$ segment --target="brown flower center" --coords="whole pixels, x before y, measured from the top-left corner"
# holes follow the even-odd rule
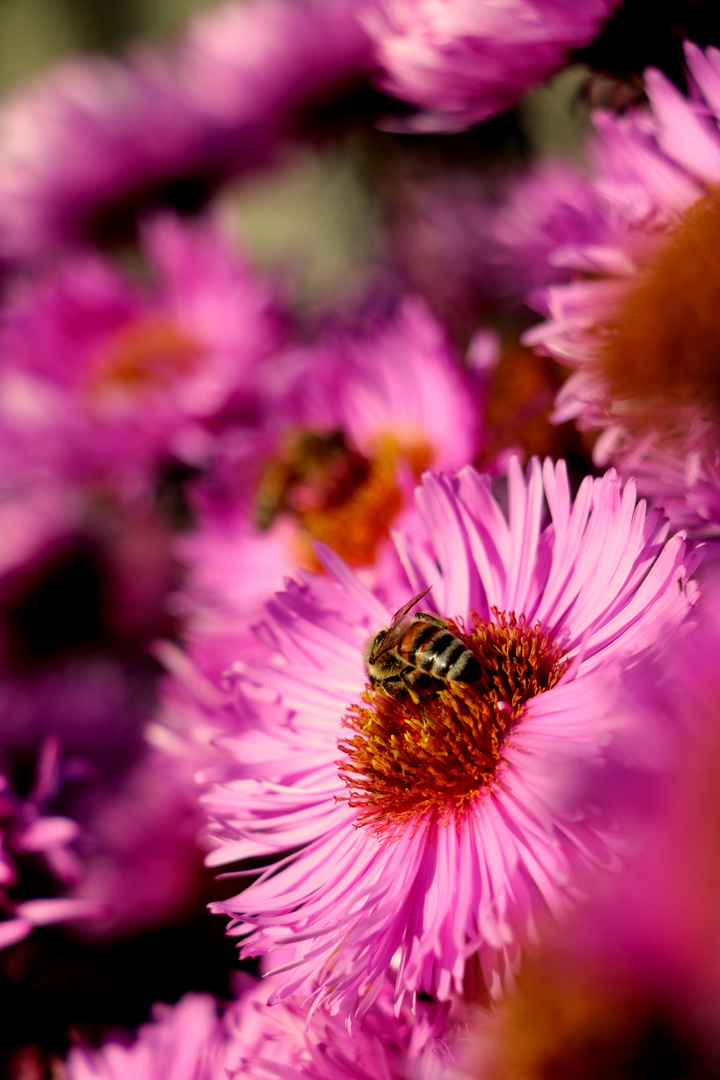
[[[198,366],[202,353],[198,344],[170,321],[160,317],[151,316],[135,322],[117,333],[97,365],[91,379],[90,392],[93,400],[122,397],[149,398],[169,388],[177,377],[189,374]]]
[[[368,685],[363,694],[364,705],[352,705],[342,724],[355,734],[338,744],[345,757],[339,764],[339,771],[349,790],[348,804],[360,810],[358,824],[371,826],[382,833],[398,825],[403,826],[428,815],[444,823],[470,809],[477,798],[494,783],[504,743],[523,715],[526,702],[555,685],[568,667],[561,650],[537,625],[528,627],[524,618],[493,609],[494,621],[486,623],[473,614],[471,631],[465,634],[453,621],[448,627],[477,658],[482,673],[478,681],[467,684],[437,679],[431,688],[391,696]]]
[[[300,527],[296,556],[300,563],[314,570],[320,569],[312,550],[312,540],[320,540],[337,552],[351,566],[369,565],[373,562],[378,544],[386,536],[402,504],[402,496],[397,483],[397,468],[403,461],[417,479],[431,460],[429,448],[424,443],[402,444],[394,435],[378,438],[369,457],[348,446],[342,431],[320,433],[303,431],[289,436],[280,454],[266,469],[261,481],[256,502],[256,519],[260,528],[267,528],[280,512],[292,513]]]
[[[610,326],[611,338],[601,354],[614,399],[622,401],[623,420],[631,426],[645,426],[672,419],[671,412],[681,405],[720,406],[720,259],[720,190],[712,190],[687,211],[666,242],[656,252],[624,300],[617,317]]]

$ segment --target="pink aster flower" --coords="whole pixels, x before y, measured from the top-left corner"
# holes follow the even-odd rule
[[[367,7],[366,22],[375,41],[378,60],[383,70],[379,80],[382,88],[431,113],[415,123],[424,127],[462,127],[484,119],[515,104],[528,89],[550,77],[566,62],[569,52],[590,42],[618,5],[618,0],[502,0],[498,3],[469,0],[380,0]]]
[[[622,807],[624,830],[632,839],[633,852],[622,872],[607,879],[597,894],[548,939],[520,975],[516,989],[492,1014],[480,1015],[461,1052],[463,1076],[508,1078],[522,1076],[654,1076],[672,1060],[672,1074],[707,1078],[716,1075],[715,1057],[720,1017],[720,888],[718,776],[720,753],[717,701],[720,688],[717,659],[720,642],[720,617],[716,572],[695,609],[694,625],[659,656],[638,664],[627,679],[620,707],[627,711],[636,744],[624,746],[624,771],[607,769],[592,793]],[[644,775],[636,765],[649,749],[656,768]]]
[[[53,271],[18,288],[8,302],[0,327],[4,367],[0,376],[0,452],[8,477],[60,477],[75,481],[109,481],[128,491],[170,459],[197,464],[207,455],[211,441],[207,424],[221,412],[246,409],[257,393],[257,364],[279,340],[273,295],[207,221],[187,227],[169,216],[153,220],[144,231],[144,250],[154,281],[143,288],[107,259],[89,254],[75,256]]]
[[[40,261],[79,244],[117,242],[133,235],[138,219],[161,208],[196,212],[224,182],[270,163],[284,139],[304,133],[299,118],[363,81],[373,63],[369,40],[348,0],[256,0],[252,3],[227,3],[194,19],[172,51],[136,50],[121,61],[89,57],[68,62],[12,97],[0,111],[0,252],[12,261]]]
[[[220,124],[229,134],[255,124],[274,140],[299,134],[302,114],[309,118],[313,109],[344,95],[365,79],[374,64],[369,38],[358,17],[355,0],[229,0],[194,18],[178,45],[176,60],[190,91],[195,108],[213,124]]]
[[[692,93],[687,99],[658,71],[648,70],[645,80],[651,111],[637,109],[621,117],[597,113],[591,177],[586,185],[592,206],[581,214],[587,230],[562,230],[550,252],[551,262],[562,267],[562,278],[535,299],[548,320],[525,336],[527,342],[540,347],[574,369],[556,401],[556,420],[574,419],[581,427],[601,432],[594,454],[598,466],[612,462],[625,474],[636,474],[641,492],[665,507],[674,524],[692,528],[696,534],[717,535],[720,507],[720,470],[716,360],[720,329],[716,306],[718,211],[717,187],[720,177],[720,51],[686,46]]]
[[[196,210],[232,167],[231,161],[241,150],[192,106],[188,90],[169,59],[147,50],[123,61],[87,57],[66,63],[8,99],[0,111],[0,226],[2,254],[12,260],[47,261],[48,256],[87,242],[116,242],[132,236],[137,216],[170,205],[181,211]],[[237,130],[247,165],[264,160],[268,153],[256,127],[240,136]]]
[[[386,988],[361,1028],[350,1034],[341,1020],[318,1014],[310,1018],[296,999],[271,1008],[263,1001],[263,987],[249,976],[237,980],[238,995],[220,1019],[218,1004],[207,995],[188,994],[173,1006],[155,1005],[153,1020],[141,1026],[133,1040],[122,1041],[116,1037],[97,1050],[81,1046],[72,1049],[66,1061],[67,1080],[233,1080],[240,1077],[262,1078],[281,1075],[291,1080],[309,1076],[313,1080],[374,1080],[379,1076],[397,1080],[413,1077],[421,1053],[442,1062],[445,1009],[420,1003],[414,1015],[405,1009],[398,1018],[392,1006],[392,993]]]
[[[157,704],[158,665],[150,656],[149,642],[172,628],[166,609],[173,573],[166,527],[145,512],[132,518],[106,498],[94,504],[58,484],[52,491],[36,489],[17,499],[0,501],[0,834],[0,947],[25,937],[36,924],[72,922],[73,934],[107,938],[173,919],[197,898],[203,862],[196,838],[201,822],[190,767],[161,751],[148,753],[146,738]],[[28,772],[35,776],[28,791]]]
[[[81,828],[76,820],[58,812],[53,805],[64,783],[72,779],[73,763],[62,759],[59,740],[49,737],[40,749],[37,759],[33,786],[25,798],[12,787],[7,761],[0,764],[0,950],[13,945],[27,937],[37,926],[91,920],[104,914],[104,905],[96,901],[72,896],[72,890],[82,878],[82,862],[77,849]],[[37,895],[38,868],[47,885],[47,895]]]
[[[515,460],[508,471],[507,516],[490,491],[489,479],[469,468],[448,476],[426,475],[416,497],[422,525],[396,541],[411,584],[396,583],[390,607],[378,601],[334,554],[322,554],[330,578],[302,578],[269,604],[265,632],[278,654],[264,666],[235,664],[238,733],[226,739],[227,763],[211,771],[207,800],[216,846],[210,864],[272,857],[266,871],[242,893],[215,907],[233,916],[233,933],[246,937],[242,954],[283,953],[274,1000],[299,988],[332,1010],[364,1014],[392,971],[397,993],[426,991],[443,1000],[463,991],[463,980],[476,970],[493,996],[514,976],[524,943],[535,938],[547,911],[559,916],[578,893],[579,872],[614,861],[619,844],[608,817],[573,795],[573,776],[601,753],[617,722],[612,707],[618,675],[685,619],[696,593],[687,576],[695,564],[681,534],[670,538],[664,516],[637,503],[632,482],[622,491],[615,473],[583,482],[572,504],[565,467],[533,460],[526,478]],[[432,589],[423,606],[451,628],[437,632],[460,639],[468,681],[421,680],[406,688],[396,681],[385,691],[368,683],[363,651],[410,596]]]
[[[349,1032],[341,1017],[318,1011],[310,1016],[297,997],[271,1006],[266,1005],[268,986],[248,979],[241,987],[243,991],[224,1016],[228,1037],[225,1059],[228,1080],[245,1075],[259,1080],[278,1075],[279,1070],[290,1080],[310,1077],[314,1080],[375,1080],[380,1076],[393,1080],[405,1080],[417,1076],[421,1061],[429,1062],[421,1075],[428,1076],[433,1065],[439,1070],[450,1060],[444,1038],[449,1030],[447,1007],[418,1001],[413,1012],[406,1006],[396,1013],[391,985],[387,982],[361,1024]]]
[[[318,568],[311,541],[325,542],[361,571],[378,570],[391,551],[390,533],[410,511],[415,484],[423,468],[454,469],[475,457],[479,445],[481,384],[464,371],[438,323],[418,300],[408,298],[392,318],[368,320],[361,332],[330,331],[311,347],[290,352],[279,361],[277,383],[283,390],[271,397],[268,422],[249,459],[247,438],[235,441],[231,430],[211,476],[196,486],[198,529],[178,545],[190,572],[188,614],[195,643],[193,654],[205,670],[217,671],[254,644],[237,638],[241,628],[247,640],[248,621],[257,618],[266,597],[281,586],[283,575],[292,574],[298,565]]]
[[[72,1049],[65,1064],[67,1080],[225,1080],[226,1074],[222,1068],[224,1033],[216,1002],[209,995],[187,994],[175,1006],[157,1005],[154,1010],[154,1018],[139,1029],[134,1040],[113,1039],[97,1050],[82,1046]]]

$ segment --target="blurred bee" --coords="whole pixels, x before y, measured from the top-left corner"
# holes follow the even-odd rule
[[[478,660],[461,639],[449,629],[447,622],[427,612],[419,611],[411,617],[409,613],[412,607],[430,591],[429,587],[414,597],[394,614],[389,627],[383,628],[370,638],[365,647],[364,654],[365,667],[370,683],[392,697],[404,692],[409,694],[415,702],[419,701],[417,690],[440,689],[445,682],[473,683],[481,677],[481,669]]]
[[[359,452],[349,447],[341,431],[320,432],[300,431],[287,436],[277,458],[269,463],[262,476],[255,503],[255,521],[261,530],[269,529],[279,514],[287,512],[301,515],[305,513],[341,505],[366,478],[369,470],[368,462]]]

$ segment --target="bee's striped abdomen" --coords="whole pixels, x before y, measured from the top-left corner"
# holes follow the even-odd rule
[[[478,661],[462,640],[445,627],[434,622],[425,621],[421,614],[414,623],[403,644],[402,655],[410,664],[436,678],[461,682],[473,682],[480,678],[481,673]]]

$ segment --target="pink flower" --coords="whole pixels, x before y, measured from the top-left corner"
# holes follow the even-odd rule
[[[463,370],[439,325],[418,300],[408,298],[392,318],[368,320],[362,332],[328,331],[312,347],[291,351],[277,361],[276,394],[270,393],[264,411],[268,420],[255,443],[229,432],[211,475],[195,487],[198,529],[180,542],[179,550],[190,571],[186,606],[195,656],[204,670],[217,674],[239,654],[249,658],[259,645],[248,632],[249,621],[260,617],[262,603],[298,565],[317,568],[312,540],[325,542],[364,573],[378,573],[391,554],[390,532],[411,512],[413,490],[423,468],[454,469],[473,458],[479,446],[481,386]]]
[[[150,750],[109,790],[90,785],[82,805],[83,845],[82,873],[71,894],[73,900],[96,910],[95,917],[75,926],[75,935],[89,942],[108,942],[174,923],[198,908],[203,892],[202,850],[198,839],[202,824],[192,777],[193,768],[202,760],[196,749],[196,760],[189,765],[177,754],[162,748]]]
[[[557,397],[555,419],[573,419],[583,428],[601,431],[594,455],[598,466],[612,462],[625,474],[636,474],[640,491],[664,507],[674,524],[692,528],[696,534],[717,535],[720,509],[720,459],[718,449],[718,386],[716,360],[720,331],[716,301],[716,240],[720,165],[720,51],[686,45],[692,95],[686,99],[658,70],[646,72],[646,87],[652,112],[636,109],[621,117],[597,113],[591,177],[585,185],[590,206],[580,214],[573,230],[563,229],[550,250],[549,261],[561,268],[562,277],[535,299],[548,320],[526,335],[526,343],[538,346],[575,370]]]
[[[3,254],[12,260],[47,261],[48,256],[86,243],[126,241],[134,233],[137,216],[168,206],[180,211],[197,210],[225,176],[235,171],[239,148],[192,105],[190,95],[171,59],[145,49],[123,62],[92,57],[67,62],[7,100],[0,111],[0,218]],[[237,129],[246,168],[264,162],[268,153],[267,144],[256,127],[242,134]]]
[[[372,65],[371,47],[350,0],[256,0],[252,3],[228,3],[194,18],[172,51],[135,50],[122,61],[89,57],[70,61],[18,93],[0,108],[0,227],[2,255],[13,261],[46,261],[70,246],[127,241],[144,215],[166,207],[185,213],[198,211],[224,182],[270,163],[285,139],[305,133],[300,118],[363,81]]]
[[[591,797],[613,802],[633,851],[621,873],[612,876],[555,934],[551,934],[520,976],[516,990],[491,1013],[478,1014],[461,1051],[461,1076],[506,1078],[522,1076],[653,1076],[671,1060],[673,1075],[709,1077],[716,1073],[714,1051],[720,1032],[720,964],[717,957],[720,940],[720,824],[718,788],[720,753],[717,704],[720,687],[717,659],[720,642],[717,571],[698,603],[688,631],[655,656],[636,665],[625,680],[619,708],[627,712],[629,725],[622,756],[593,782]]]
[[[151,221],[144,233],[144,251],[154,278],[152,287],[142,287],[107,259],[91,254],[74,256],[56,270],[17,289],[6,308],[0,329],[4,362],[0,380],[0,456],[11,479],[61,476],[70,480],[110,482],[130,493],[170,459],[197,464],[208,454],[211,438],[206,424],[224,410],[248,408],[257,393],[257,364],[279,340],[272,290],[252,276],[248,266],[227,245],[210,222],[185,227],[169,216]]]
[[[502,0],[494,3],[471,0],[379,0],[366,6],[366,23],[375,41],[378,60],[383,70],[379,80],[381,87],[432,114],[415,122],[418,127],[465,127],[513,105],[528,89],[550,77],[566,62],[569,52],[590,42],[617,6],[617,0]]]
[[[145,740],[158,703],[158,667],[150,655],[150,641],[173,628],[166,610],[173,572],[166,527],[150,514],[126,515],[107,498],[94,504],[75,490],[56,485],[52,492],[38,487],[19,499],[0,501],[0,839],[0,948],[26,936],[36,924],[72,922],[74,934],[103,937],[169,921],[196,899],[203,861],[196,840],[200,820],[190,768],[159,751],[149,754]],[[36,776],[27,792],[28,769]]]
[[[694,564],[680,535],[668,540],[664,517],[635,504],[634,484],[621,489],[615,473],[583,482],[572,505],[564,465],[534,460],[525,479],[516,460],[508,469],[507,518],[485,479],[469,468],[450,476],[426,475],[416,498],[422,525],[396,542],[411,585],[396,583],[390,608],[379,602],[335,555],[325,550],[322,561],[334,580],[302,578],[268,604],[265,634],[278,654],[266,666],[235,664],[238,733],[226,738],[227,763],[208,772],[216,782],[205,796],[217,848],[209,858],[213,866],[247,858],[273,858],[263,875],[242,893],[215,908],[233,916],[233,933],[244,936],[243,955],[284,952],[274,1000],[299,988],[333,1010],[364,1014],[392,970],[397,996],[422,990],[443,999],[462,992],[464,979],[476,965],[492,996],[513,978],[524,943],[535,938],[547,910],[558,916],[578,893],[579,870],[612,862],[619,843],[607,816],[572,798],[573,774],[601,753],[616,724],[612,710],[617,675],[685,619],[696,593],[686,578]],[[446,620],[479,662],[482,683],[437,683],[391,696],[368,686],[362,659],[366,644],[412,593],[433,589],[425,604]],[[544,497],[551,521],[542,525]]]
[[[441,1063],[446,1055],[440,1038],[445,1034],[445,1009],[421,1003],[414,1014],[404,1009],[398,1018],[392,1007],[392,993],[387,986],[361,1027],[350,1034],[341,1021],[321,1014],[309,1017],[297,999],[271,1008],[261,999],[266,988],[248,976],[237,980],[238,995],[219,1019],[217,1004],[208,995],[188,994],[173,1006],[155,1005],[153,1019],[139,1028],[133,1041],[113,1039],[97,1050],[82,1046],[72,1049],[66,1061],[67,1080],[230,1080],[241,1077],[263,1078],[280,1074],[288,1079],[310,1077],[314,1080],[375,1080],[379,1076],[399,1080],[414,1076],[421,1053]]]
[[[54,810],[53,804],[64,784],[73,778],[73,762],[62,759],[59,740],[49,737],[40,749],[36,763],[34,784],[27,796],[22,797],[11,786],[7,762],[2,762],[0,774],[0,932],[0,950],[17,943],[29,935],[35,927],[58,923],[93,921],[104,914],[104,905],[94,900],[72,896],[72,891],[82,878],[83,868],[78,848],[82,830],[77,821]],[[49,895],[36,895],[33,885],[36,880],[38,867],[42,869],[41,880],[47,877],[54,887]]]
[[[505,189],[503,200],[497,209],[490,227],[490,235],[495,248],[495,259],[506,283],[506,288],[515,290],[517,295],[532,299],[540,289],[572,275],[572,269],[565,265],[566,251],[582,245],[601,245],[606,238],[608,226],[603,213],[596,203],[595,193],[584,172],[576,165],[561,159],[548,158],[540,161],[534,168],[512,179]]]
[[[259,1080],[276,1075],[280,1069],[287,1078],[311,1077],[315,1080],[376,1080],[380,1076],[398,1080],[416,1076],[421,1060],[426,1059],[439,1068],[450,1059],[443,1041],[449,1029],[447,1008],[419,1001],[414,1011],[405,1006],[396,1015],[391,985],[386,983],[362,1023],[349,1032],[342,1018],[318,1011],[309,1016],[298,997],[270,1006],[266,1004],[268,985],[247,979],[242,985],[244,991],[224,1015],[228,1038],[225,1061],[228,1079],[245,1076]]]
[[[0,751],[13,759],[32,758],[47,737],[59,738],[64,755],[80,758],[103,778],[118,778],[143,748],[141,731],[154,709],[157,672],[148,654],[150,641],[173,628],[166,608],[175,573],[167,526],[151,513],[126,514],[108,498],[95,501],[76,490],[56,483],[51,491],[41,486],[0,502]]]
[[[67,1080],[177,1080],[225,1080],[226,1075],[222,1067],[224,1032],[215,1001],[209,995],[187,994],[174,1006],[156,1005],[154,1019],[139,1028],[134,1041],[111,1040],[98,1050],[80,1046],[71,1050],[65,1064]]]
[[[196,110],[208,118],[208,125],[221,125],[228,134],[255,126],[273,140],[298,134],[302,114],[350,91],[365,79],[372,66],[372,53],[368,36],[358,19],[355,0],[230,0],[196,16],[179,42],[176,59]]]

